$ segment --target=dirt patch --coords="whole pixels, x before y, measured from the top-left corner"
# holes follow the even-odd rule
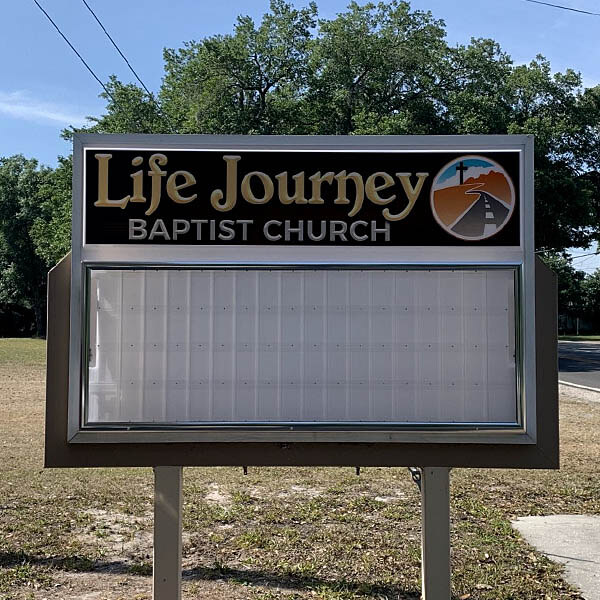
[[[77,537],[79,542],[85,547],[94,549],[98,557],[109,564],[134,563],[151,560],[153,543],[153,521],[151,515],[145,518],[141,518],[112,511],[96,509],[88,509],[82,513],[89,518],[90,522]]]
[[[231,495],[220,490],[219,485],[215,483],[211,483],[209,486],[210,491],[205,495],[205,501],[210,504],[219,506],[225,509],[231,507],[232,503]]]
[[[323,490],[315,488],[306,487],[298,485],[293,485],[287,490],[279,493],[276,495],[280,498],[284,498],[293,495],[295,495],[307,498],[315,498],[320,496],[323,494]]]
[[[390,503],[399,502],[408,500],[407,494],[397,490],[394,495],[376,496],[375,500],[379,502]]]
[[[149,577],[125,575],[116,575],[112,573],[97,574],[81,573],[61,573],[56,577],[56,581],[50,588],[30,591],[26,595],[13,597],[33,600],[150,600],[152,596],[152,583]]]

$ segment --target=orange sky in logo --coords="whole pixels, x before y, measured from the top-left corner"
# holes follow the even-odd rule
[[[510,206],[513,200],[510,186],[505,175],[496,171],[492,171],[487,174],[483,174],[475,178],[469,178],[461,185],[435,190],[433,196],[433,206],[436,213],[441,222],[448,226],[452,224],[480,198],[477,190],[485,191]]]

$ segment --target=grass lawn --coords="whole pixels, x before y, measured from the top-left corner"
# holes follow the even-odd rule
[[[600,335],[592,335],[582,336],[584,335],[576,336],[572,336],[562,335],[557,338],[562,341],[600,341]]]
[[[250,468],[248,476],[233,468],[184,469],[184,598],[239,599],[418,599],[420,588],[420,496],[406,469],[365,468],[357,478],[352,468]],[[37,340],[0,340],[0,599],[139,600],[151,598],[153,472],[149,469],[43,470],[44,342]],[[455,600],[482,599],[552,600],[581,598],[561,577],[562,569],[528,546],[510,526],[510,519],[519,516],[564,513],[600,514],[600,403],[584,403],[570,390],[561,397],[562,471],[452,470],[451,483],[453,593]]]

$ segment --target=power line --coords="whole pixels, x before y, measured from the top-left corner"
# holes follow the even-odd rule
[[[99,18],[90,6],[86,0],[82,0],[83,3],[94,18],[103,31],[135,77],[149,97],[151,99],[156,102],[156,104],[161,116],[164,118],[171,130],[174,130],[170,117],[167,116],[160,102],[154,98],[153,94],[144,83],[141,79],[117,44],[108,32]]]
[[[596,16],[600,16],[600,13],[598,13],[561,5],[551,3],[540,0],[524,0],[524,1],[556,8],[588,15]]]
[[[595,256],[600,255],[600,251],[595,252],[577,255],[574,255],[570,258],[573,260],[586,257]]]
[[[110,100],[118,107],[120,106],[113,94],[108,89],[101,79],[97,76],[93,70],[69,40],[50,16],[44,9],[37,0],[33,0],[34,2],[47,18],[59,34],[81,61],[90,73],[102,88]],[[134,119],[138,128],[143,129],[140,122],[135,116]]]
[[[559,253],[563,251],[560,249],[541,249],[535,251],[534,254],[547,253]],[[600,250],[597,251],[578,255],[571,255],[571,259],[590,256],[600,255]]]
[[[109,98],[116,104],[118,103],[116,101],[105,85],[95,73],[92,69],[73,45],[63,33],[54,21],[45,10],[39,3],[38,0],[33,0],[36,5],[43,13],[54,27],[59,34],[77,56],[87,69],[90,73],[103,89]]]
[[[81,0],[85,6],[90,12],[100,27],[117,51],[135,77],[140,83],[140,84],[150,99],[154,100],[154,96],[151,91],[147,87],[130,63],[108,31],[106,29],[96,14],[85,0]],[[171,129],[173,129],[173,125],[170,118],[165,113],[161,104],[157,100],[156,104],[161,115],[165,120]]]
[[[125,62],[130,70],[146,92],[150,97],[152,94],[138,75],[124,54],[111,36],[106,29],[98,17],[86,1],[87,0],[82,0],[83,3],[94,18],[103,31],[119,54]]]

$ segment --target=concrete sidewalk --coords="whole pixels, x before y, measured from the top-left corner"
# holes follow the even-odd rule
[[[582,515],[552,515],[517,518],[512,524],[528,542],[553,561],[564,564],[566,569],[565,578],[568,582],[580,589],[583,596],[586,600],[600,600],[600,516]]]

